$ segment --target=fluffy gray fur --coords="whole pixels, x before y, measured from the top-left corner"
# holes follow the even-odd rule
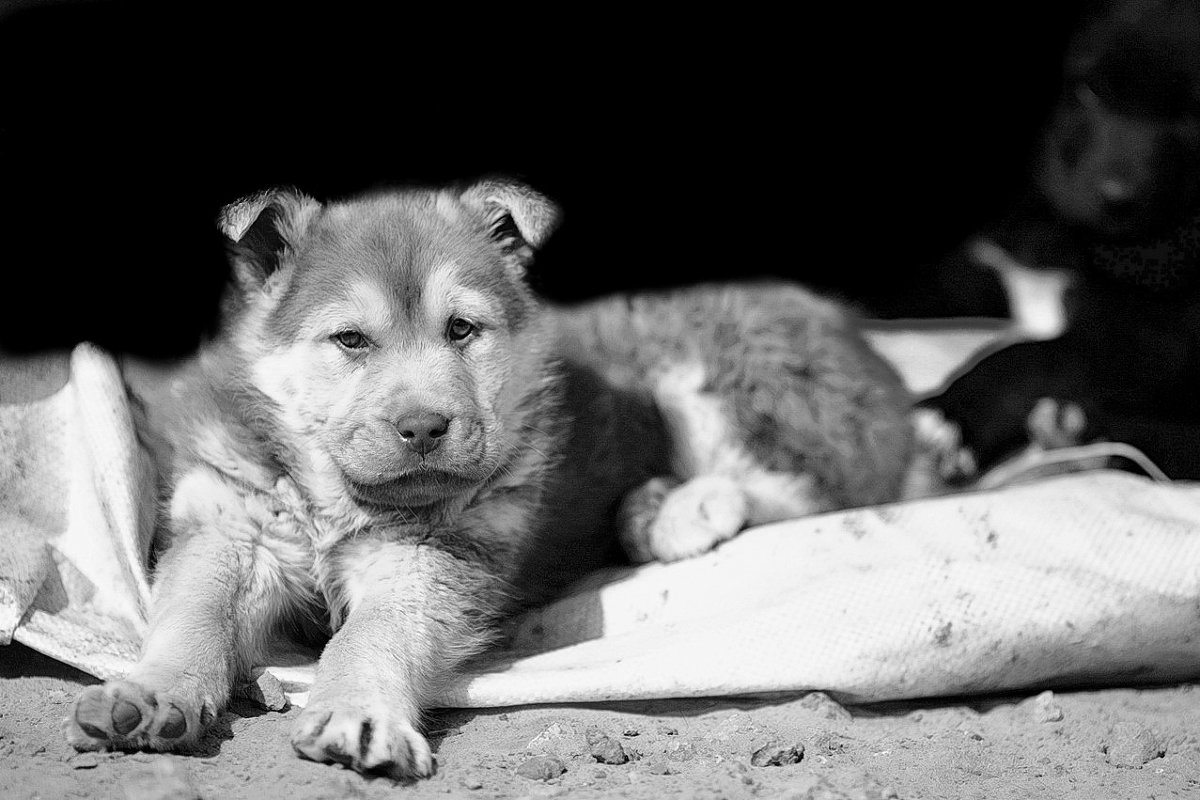
[[[269,635],[282,624],[305,622],[331,631],[308,704],[296,721],[291,742],[301,756],[406,778],[430,775],[434,760],[420,729],[420,715],[441,682],[485,645],[502,616],[553,594],[588,570],[622,557],[669,560],[702,552],[751,523],[897,497],[909,456],[908,400],[897,377],[863,342],[843,308],[791,285],[712,287],[599,301],[579,308],[547,308],[528,290],[524,270],[559,218],[552,202],[523,185],[497,178],[458,189],[412,189],[324,204],[293,191],[264,192],[230,207],[222,218],[233,268],[221,334],[173,371],[130,371],[130,383],[145,407],[145,432],[167,486],[150,624],[141,659],[126,679],[84,689],[63,725],[77,749],[190,747],[228,701],[231,688],[263,660]],[[444,420],[435,445],[416,450],[403,422],[418,412]]]

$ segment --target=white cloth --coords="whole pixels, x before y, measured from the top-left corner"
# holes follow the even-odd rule
[[[120,370],[111,355],[85,344],[69,355],[67,384],[44,399],[24,399],[31,389],[53,380],[60,357],[4,358],[0,367],[0,493],[0,644],[14,639],[87,672],[106,678],[121,674],[137,656],[149,595],[146,566],[153,526],[155,474],[148,458],[138,443]]]
[[[470,706],[741,694],[793,690],[823,690],[853,701],[878,701],[991,691],[1084,681],[1168,681],[1200,675],[1200,487],[1161,484],[1125,473],[1106,471],[1055,477],[1021,486],[821,515],[750,529],[706,556],[668,565],[650,565],[592,580],[573,595],[527,615],[517,624],[512,647],[517,659],[500,670],[473,674],[446,693],[447,705]]]
[[[1158,483],[1125,473],[1098,471],[1050,478],[1016,486],[821,515],[748,530],[700,559],[599,574],[579,585],[570,595],[514,621],[508,646],[488,656],[440,697],[450,707],[738,694],[818,689],[857,701],[902,699],[1092,681],[1112,683],[1185,679],[1200,675],[1200,486]],[[152,524],[154,474],[137,440],[119,366],[110,355],[83,345],[71,353],[66,385],[43,399],[29,400],[16,390],[46,373],[45,363],[0,358],[0,642],[17,641],[102,678],[120,677],[136,659],[148,601],[146,565]],[[921,343],[918,370],[905,372],[912,388],[925,391],[995,336],[926,339],[911,331],[872,338],[904,370],[904,341]],[[302,704],[313,672],[311,658],[293,654],[286,667],[271,667],[294,701]],[[945,362],[930,374],[930,352]]]

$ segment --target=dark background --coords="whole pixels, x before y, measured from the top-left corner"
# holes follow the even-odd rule
[[[655,18],[645,12],[579,7],[521,20],[506,9],[486,19],[458,6],[427,15],[407,6],[385,19],[261,6],[63,2],[11,3],[0,16],[0,138],[3,248],[0,252],[0,347],[28,350],[90,340],[119,349],[163,356],[188,349],[210,324],[226,267],[213,218],[222,204],[259,189],[284,183],[327,199],[386,184],[454,180],[497,171],[519,176],[560,201],[567,221],[540,259],[532,279],[552,299],[571,301],[617,290],[726,278],[787,276],[856,302],[867,314],[903,314],[913,296],[937,296],[930,266],[1020,191],[1030,149],[1057,91],[1061,53],[1081,5],[1018,0],[926,9],[794,7],[786,17],[718,12]]]

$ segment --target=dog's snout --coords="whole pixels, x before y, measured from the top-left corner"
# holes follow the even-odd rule
[[[395,426],[402,440],[413,450],[422,455],[431,452],[439,446],[442,438],[448,431],[450,419],[442,414],[427,410],[420,410],[403,415],[395,422]]]

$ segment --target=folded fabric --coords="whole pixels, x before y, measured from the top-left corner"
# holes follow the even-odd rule
[[[110,353],[82,344],[67,357],[53,354],[26,358],[6,357],[0,364],[0,542],[0,644],[14,639],[64,662],[101,677],[120,675],[136,659],[149,601],[147,560],[153,529],[156,477],[145,451],[139,446],[120,368]],[[62,387],[42,398],[29,399],[62,380]]]

